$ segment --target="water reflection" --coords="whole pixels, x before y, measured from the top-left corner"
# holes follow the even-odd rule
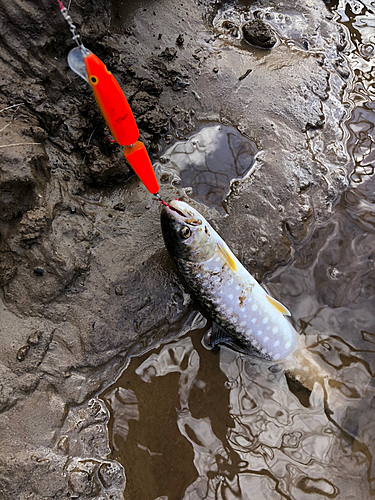
[[[349,168],[351,175],[351,180],[355,183],[362,182],[367,176],[371,176],[374,172],[375,156],[375,102],[368,102],[354,109],[350,120],[347,125],[349,136],[347,146],[351,154],[351,161]]]
[[[375,95],[374,77],[375,33],[374,35],[375,19],[375,9],[374,2],[370,0],[339,0],[338,4],[335,11],[338,21],[349,30],[350,45],[346,48],[345,53],[355,77],[354,83],[352,87],[351,98],[357,105],[365,103]]]
[[[112,428],[113,449],[118,450],[118,444],[129,452],[121,457],[127,473],[128,483],[125,497],[134,500],[164,498],[169,500],[266,499],[344,498],[359,492],[366,492],[363,483],[369,465],[366,455],[352,449],[345,437],[324,411],[324,396],[322,388],[317,383],[310,397],[309,408],[304,407],[290,391],[283,371],[269,370],[269,364],[222,347],[216,356],[203,348],[200,342],[201,330],[178,341],[167,344],[157,353],[152,353],[105,395],[105,399],[111,410]],[[201,368],[211,363],[214,358],[223,375],[217,388],[216,398],[226,394],[220,402],[229,414],[225,433],[215,431],[221,414],[216,414],[216,407],[201,405],[207,394],[207,386],[211,384],[212,372]],[[124,389],[123,384],[137,388],[140,396],[143,392],[139,380],[159,394],[158,381],[174,373],[178,377],[167,385],[171,397],[166,407],[166,398],[155,399],[144,407],[137,401],[137,390]],[[181,442],[190,447],[195,472],[179,469],[179,488],[174,484],[171,470],[176,468],[176,455],[181,449]],[[153,420],[152,437],[139,428],[132,428],[130,420],[138,421],[150,410],[158,415],[158,421]],[[142,470],[154,473],[147,477],[147,488],[131,485],[133,476],[143,476]],[[134,460],[137,449],[143,451],[142,466]],[[166,442],[155,437],[168,428]],[[160,477],[167,468],[169,483]],[[179,432],[179,438],[173,430],[176,424]],[[159,468],[161,457],[164,461],[163,468]],[[121,455],[115,453],[113,457],[119,460]]]
[[[169,148],[161,158],[162,165],[157,166],[161,172],[161,180],[165,182],[172,182],[186,188],[191,188],[191,196],[196,199],[208,205],[220,207],[229,189],[232,180],[244,176],[250,172],[254,162],[254,158],[257,151],[255,144],[249,139],[240,134],[235,128],[222,125],[206,126],[186,141],[179,141]]]
[[[300,326],[309,341],[311,350],[320,356],[323,361],[334,369],[334,379],[330,383],[333,392],[328,395],[330,403],[334,409],[333,416],[343,430],[362,442],[363,448],[370,457],[374,452],[375,432],[370,432],[373,408],[375,361],[374,357],[375,307],[375,213],[375,176],[367,176],[365,181],[343,194],[339,204],[335,208],[335,212],[328,222],[316,227],[308,242],[299,249],[292,264],[274,276],[270,289],[283,290],[285,305],[294,305],[294,313],[300,320]],[[375,468],[373,464],[369,470],[370,488],[374,489]],[[344,398],[345,403],[335,409],[335,398]]]

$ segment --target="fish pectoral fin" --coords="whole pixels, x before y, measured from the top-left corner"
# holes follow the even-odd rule
[[[267,300],[271,303],[276,310],[284,315],[291,316],[291,314],[289,310],[281,303],[272,297],[267,294],[266,295]]]
[[[242,345],[230,334],[223,328],[214,322],[212,322],[212,326],[210,330],[205,334],[202,340],[202,343],[204,347],[210,350],[214,349],[215,346],[222,344],[224,344],[236,351],[240,353],[248,355],[253,353],[252,349],[248,347]]]
[[[216,345],[225,343],[223,344],[233,343],[234,339],[225,329],[218,325],[214,322],[212,322],[212,326],[205,334],[202,340],[202,345],[211,351]]]
[[[224,241],[220,241],[219,240],[218,245],[219,250],[225,261],[229,267],[231,269],[235,272],[237,271],[237,267],[234,256]]]

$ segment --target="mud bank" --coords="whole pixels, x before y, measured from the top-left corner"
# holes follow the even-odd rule
[[[192,301],[168,258],[161,236],[158,207],[131,172],[118,147],[107,140],[108,131],[87,85],[67,68],[66,57],[73,45],[67,27],[53,2],[22,3],[2,1],[0,64],[1,85],[0,106],[0,251],[1,317],[0,390],[0,497],[5,499],[90,498],[123,498],[126,473],[119,464],[108,459],[108,411],[95,397],[118,377],[130,357],[178,335],[194,321]],[[344,138],[341,126],[347,111],[343,100],[351,76],[341,52],[347,42],[322,1],[266,2],[218,3],[189,0],[144,2],[85,2],[80,6],[73,1],[70,10],[86,46],[102,58],[120,82],[131,105],[141,131],[141,137],[157,161],[172,141],[185,139],[204,124],[219,123],[237,128],[259,151],[249,173],[229,186],[224,210],[191,202],[208,217],[247,267],[257,278],[289,259],[291,243],[303,241],[313,220],[324,220],[347,183]],[[161,195],[168,200],[174,195],[189,202],[189,194],[168,180],[168,163],[161,163],[158,173],[162,180]],[[258,39],[275,42],[267,49],[248,43],[243,36],[254,17],[263,22]]]

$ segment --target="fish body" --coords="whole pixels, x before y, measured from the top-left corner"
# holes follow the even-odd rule
[[[268,295],[265,291],[239,261],[223,240],[202,215],[186,203],[173,201],[170,206],[178,209],[179,213],[165,206],[161,215],[162,230],[166,246],[180,273],[196,297],[218,325],[261,357],[276,361],[285,358],[299,346],[296,333],[285,316],[291,314],[283,305]],[[187,227],[190,235],[187,239],[181,233],[182,227]],[[176,237],[181,243],[176,246]]]
[[[315,381],[321,374],[321,370],[301,342],[300,338],[286,317],[290,315],[288,309],[266,292],[240,262],[219,235],[199,212],[186,203],[176,200],[168,206],[164,206],[161,213],[161,226],[166,247],[178,270],[196,297],[217,324],[256,355],[271,361],[287,361],[286,370],[311,389]]]

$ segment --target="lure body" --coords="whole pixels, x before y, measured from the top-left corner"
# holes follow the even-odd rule
[[[139,140],[139,131],[133,114],[125,96],[120,86],[112,74],[98,57],[86,48],[80,40],[80,36],[76,32],[76,27],[61,0],[57,0],[62,15],[69,25],[73,40],[77,43],[77,47],[71,50],[68,56],[68,63],[71,69],[91,85],[95,98],[103,116],[116,142],[125,147],[124,156],[150,193],[156,195],[159,200],[159,185],[145,146]]]
[[[139,131],[135,119],[128,102],[118,82],[100,59],[82,45],[71,50],[68,56],[68,62],[71,69],[89,83],[91,87],[100,110],[116,142],[125,147],[123,152],[124,156],[137,175],[151,194],[157,194],[159,190],[159,185],[146,149],[142,142],[138,141]]]
[[[141,179],[145,186],[151,194],[156,194],[159,190],[159,185],[146,149],[144,145],[141,141],[137,141],[134,145],[130,146],[126,146],[123,151],[124,156],[135,172],[140,179]]]
[[[125,146],[129,146],[135,143],[139,137],[139,131],[133,114],[126,98],[119,84],[112,74],[105,65],[96,55],[88,51],[88,55],[84,59],[85,66],[88,80],[92,88],[95,98],[103,116],[116,142],[121,145]]]

